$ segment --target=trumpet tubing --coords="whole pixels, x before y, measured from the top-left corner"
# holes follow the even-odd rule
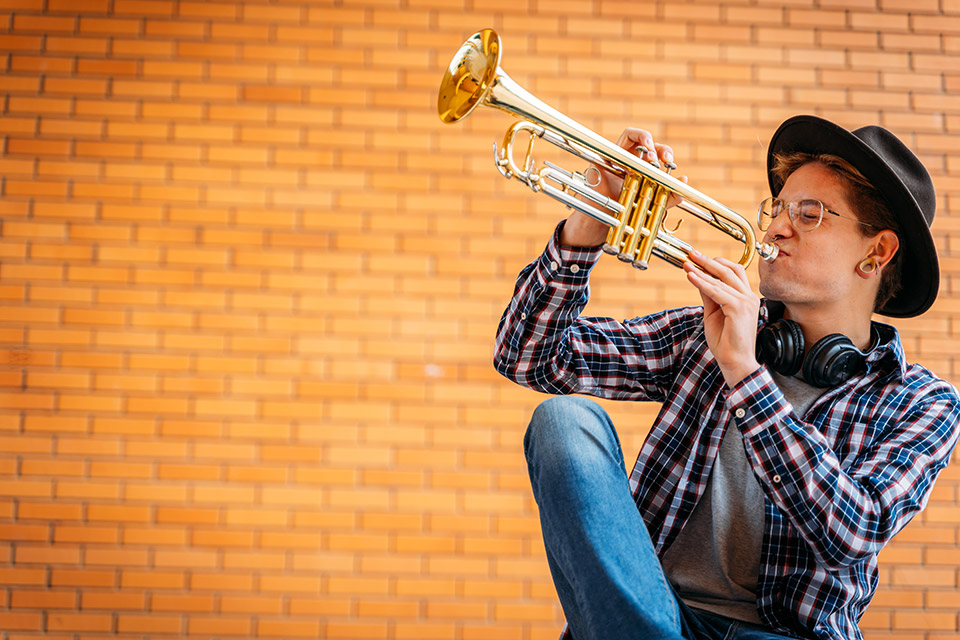
[[[501,148],[493,147],[496,167],[505,178],[523,181],[534,191],[542,193],[609,226],[604,251],[640,269],[648,269],[650,256],[656,256],[679,267],[686,261],[694,247],[675,237],[673,231],[663,228],[669,197],[676,193],[682,200],[678,207],[743,244],[743,252],[738,262],[746,267],[757,254],[767,261],[775,260],[778,252],[776,245],[757,242],[752,226],[743,216],[670,175],[657,164],[649,163],[597,134],[536,98],[511,79],[500,67],[501,41],[494,29],[484,29],[474,34],[464,42],[449,64],[438,91],[438,114],[445,123],[459,122],[480,105],[505,111],[521,118],[506,131]],[[591,187],[584,173],[571,172],[549,163],[537,169],[533,159],[534,144],[539,138],[625,179],[619,195],[615,200]],[[525,155],[521,165],[514,161],[514,146],[520,133],[528,136]]]

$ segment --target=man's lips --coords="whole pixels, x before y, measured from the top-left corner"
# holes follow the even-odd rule
[[[789,256],[790,252],[785,250],[783,246],[775,243],[773,243],[777,248],[778,250],[777,257],[784,256]]]

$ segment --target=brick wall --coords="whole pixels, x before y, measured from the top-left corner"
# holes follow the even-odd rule
[[[495,174],[489,148],[512,119],[486,109],[455,126],[442,125],[435,116],[436,89],[448,60],[467,34],[492,25],[504,36],[504,69],[538,96],[610,138],[628,125],[642,125],[673,145],[692,186],[745,213],[762,197],[764,144],[781,119],[810,111],[852,126],[880,122],[902,135],[932,170],[941,204],[934,230],[944,270],[940,300],[924,317],[900,323],[908,355],[954,381],[960,379],[956,237],[960,236],[960,7],[958,0],[822,0],[701,2],[547,1],[353,0],[332,1],[0,0],[0,176],[0,341],[0,639],[221,638],[553,639],[562,619],[546,569],[520,447],[525,421],[539,397],[498,378],[490,366],[493,332],[518,270],[539,251],[563,210]],[[945,471],[927,509],[882,555],[881,588],[862,625],[869,639],[944,640],[960,632],[960,464]],[[698,300],[677,271],[660,261],[642,276],[606,257],[596,271],[590,313],[625,317]],[[606,403],[621,428],[626,450],[636,451],[656,407]],[[691,222],[681,231],[709,252],[731,250]]]

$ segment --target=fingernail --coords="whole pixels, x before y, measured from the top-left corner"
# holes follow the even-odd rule
[[[664,156],[665,161],[668,162],[672,163],[674,161],[674,157],[672,153],[670,152],[666,152]]]

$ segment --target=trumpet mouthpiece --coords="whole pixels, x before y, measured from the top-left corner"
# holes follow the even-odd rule
[[[769,262],[775,261],[779,254],[779,247],[772,243],[758,243],[758,254],[764,261]]]

